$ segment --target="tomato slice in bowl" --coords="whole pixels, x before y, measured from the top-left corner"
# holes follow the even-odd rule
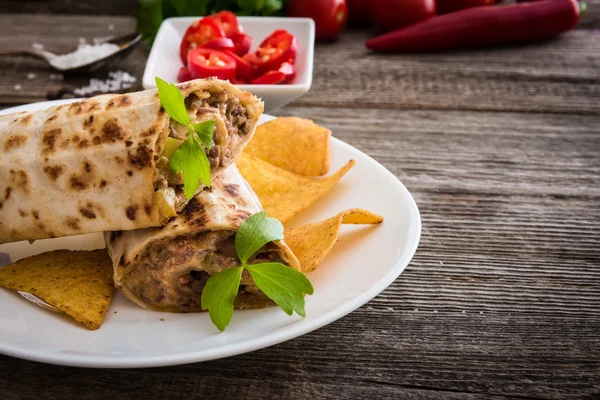
[[[236,62],[236,77],[240,80],[245,80],[250,81],[256,77],[258,73],[257,69],[254,65],[243,58],[238,56],[238,55],[231,51],[223,51],[227,54],[233,58]]]
[[[261,72],[266,72],[278,69],[284,62],[294,62],[297,54],[297,38],[286,30],[276,30],[262,42],[253,55],[252,60]]]
[[[232,50],[236,55],[242,56],[248,53],[250,49],[252,42],[252,38],[248,35],[243,33],[235,32],[228,36],[233,41],[234,45],[234,49]]]
[[[227,11],[222,11],[206,18],[212,19],[220,25],[224,31],[226,36],[229,36],[234,33],[239,31],[239,26],[238,21],[236,15],[231,12]]]
[[[200,48],[189,51],[188,56],[188,67],[194,78],[199,78],[216,77],[220,79],[227,80],[235,78],[236,74],[236,60],[229,55],[217,50]]]
[[[189,51],[209,42],[219,38],[225,37],[225,33],[222,27],[212,19],[208,18],[203,18],[203,19],[195,22],[190,25],[186,31],[180,44],[180,57],[184,65],[187,65],[187,55]]]

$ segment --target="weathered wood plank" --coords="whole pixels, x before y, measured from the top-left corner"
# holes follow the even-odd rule
[[[47,14],[63,14],[110,15],[132,15],[138,7],[138,0],[104,0],[100,1],[88,0],[31,0],[27,1],[11,0],[0,0],[0,8],[3,12],[12,13]]]

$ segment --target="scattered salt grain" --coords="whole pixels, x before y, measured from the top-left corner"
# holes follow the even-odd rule
[[[15,85],[14,86],[14,90],[18,91],[22,90],[22,86],[21,84],[17,84]]]
[[[77,50],[71,53],[60,55],[51,60],[51,65],[59,69],[68,69],[86,65],[114,53],[119,50],[119,46],[111,43],[106,43],[91,45],[86,43],[82,43],[80,38],[80,44]]]
[[[108,30],[110,31],[114,31],[115,28],[113,24],[109,24],[108,26]]]
[[[32,44],[32,48],[35,50],[40,51],[44,50],[44,45],[43,45],[39,43],[35,42],[33,43]]]
[[[483,314],[483,311],[480,311],[480,314]]]
[[[32,73],[28,73],[27,75],[27,79],[32,80],[36,79],[37,75],[38,74]]]
[[[433,310],[433,313],[438,313],[438,310]]]
[[[416,308],[412,311],[416,312],[419,312],[419,309]]]
[[[49,78],[51,79],[49,80],[63,80],[64,78],[62,74],[50,74]]]
[[[126,72],[118,70],[119,71],[112,71],[108,73],[108,79],[103,80],[92,78],[87,86],[75,89],[73,94],[80,96],[84,96],[93,93],[101,92],[104,93],[119,91],[119,90],[131,88],[132,84],[136,82],[137,79],[133,76]]]

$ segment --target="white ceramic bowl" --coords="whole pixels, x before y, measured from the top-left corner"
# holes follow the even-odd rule
[[[284,29],[296,36],[298,43],[298,52],[295,66],[297,75],[291,83],[280,85],[237,85],[240,89],[249,91],[262,98],[265,103],[265,111],[270,111],[280,107],[292,101],[308,91],[311,87],[313,66],[315,29],[313,20],[306,18],[250,17],[238,17],[239,22],[245,32],[253,38],[251,52],[269,35],[276,29]],[[155,82],[156,76],[170,82],[177,82],[177,74],[182,65],[179,55],[179,46],[184,33],[191,23],[202,17],[179,17],[164,20],[160,27],[147,62],[143,78],[143,86],[147,89],[156,87]]]

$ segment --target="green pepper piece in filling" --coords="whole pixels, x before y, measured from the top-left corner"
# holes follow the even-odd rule
[[[170,137],[168,137],[165,143],[165,147],[162,155],[168,158],[168,159],[172,159],[171,158],[175,152],[184,142]]]

